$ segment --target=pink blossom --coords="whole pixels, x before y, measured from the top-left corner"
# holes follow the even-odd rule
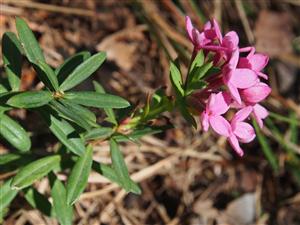
[[[238,89],[242,89],[249,88],[254,85],[259,81],[257,76],[255,72],[249,69],[245,68],[236,68],[238,63],[239,56],[239,52],[238,49],[233,52],[231,57],[228,63],[223,68],[223,80],[224,82],[227,86],[231,94],[235,101],[236,101],[240,104],[242,103],[239,91]]]
[[[271,88],[266,84],[262,82],[259,82],[254,85],[250,87],[240,90],[240,94],[242,97],[243,101],[254,104],[260,102],[266,98],[270,93],[271,92]]]
[[[250,112],[251,114],[252,108],[250,107],[245,107],[236,113],[230,123],[223,117],[221,116],[215,116],[215,117],[211,122],[211,126],[214,131],[220,135],[224,136],[228,138],[229,142],[233,148],[237,153],[239,156],[243,156],[244,153],[239,144],[239,142],[246,143],[248,143],[252,141],[255,137],[256,136],[253,127],[249,124],[243,121],[249,116]]]
[[[230,99],[227,93],[223,92],[220,92],[216,94],[212,93],[210,96],[206,105],[206,109],[205,110],[202,114],[201,116],[202,126],[205,132],[206,131],[207,131],[209,127],[209,124],[213,123],[216,118],[221,115],[225,113],[226,113],[229,108],[230,103]]]
[[[268,64],[269,58],[267,55],[258,53],[254,54],[254,53],[252,50],[248,55],[247,57],[242,57],[239,59],[238,68],[247,68],[252,70],[256,72],[257,75],[265,79],[268,79],[268,76],[260,71]]]
[[[253,116],[256,121],[261,129],[262,127],[263,129],[263,119],[265,119],[269,114],[267,110],[262,106],[259,104],[255,104],[253,107]]]

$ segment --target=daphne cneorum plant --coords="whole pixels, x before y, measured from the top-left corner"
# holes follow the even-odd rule
[[[262,121],[268,114],[267,110],[257,103],[267,98],[271,88],[260,80],[268,77],[261,72],[268,62],[268,56],[256,53],[254,47],[238,48],[238,36],[233,30],[223,37],[216,20],[206,23],[202,32],[193,27],[190,19],[186,16],[186,29],[194,49],[185,81],[176,62],[170,62],[170,79],[175,96],[167,96],[162,88],[149,97],[143,108],[137,109],[133,108],[128,101],[118,96],[107,94],[98,82],[93,82],[95,91],[72,91],[71,89],[80,84],[97,70],[105,60],[106,54],[102,52],[92,55],[86,51],[78,53],[68,59],[55,70],[47,64],[37,41],[25,21],[20,18],[15,19],[18,36],[11,32],[6,32],[2,39],[2,52],[6,77],[0,81],[0,136],[12,149],[9,153],[0,155],[1,171],[17,171],[15,176],[0,185],[0,219],[4,217],[11,202],[20,191],[31,206],[37,208],[47,216],[56,217],[61,225],[72,224],[73,206],[86,187],[91,170],[96,171],[129,192],[140,194],[142,189],[131,179],[118,143],[129,141],[136,141],[144,135],[158,133],[172,126],[153,126],[149,121],[160,117],[164,112],[178,110],[186,121],[192,126],[198,127],[194,116],[199,116],[203,131],[207,131],[210,127],[218,134],[227,137],[234,150],[241,156],[244,154],[238,142],[246,143],[255,139],[255,132],[251,125],[245,121],[252,115],[260,127],[264,126]],[[8,112],[16,108],[28,109],[40,114],[48,128],[61,144],[51,152],[36,153],[31,148],[31,141],[29,135],[20,124],[9,116]],[[40,81],[44,84],[44,89],[37,91],[20,91],[22,63],[24,56],[34,68]],[[111,164],[103,164],[93,160],[93,145],[106,140],[110,143]],[[41,195],[33,186],[36,181],[46,177],[49,181],[52,196]],[[90,107],[103,109],[106,115],[105,123],[97,121],[95,114],[89,109]],[[223,115],[230,110],[236,112],[230,121]],[[58,174],[66,174],[68,179],[65,183],[58,179]],[[249,52],[246,57],[240,57],[240,52]]]

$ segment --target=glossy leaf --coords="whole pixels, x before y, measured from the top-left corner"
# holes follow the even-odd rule
[[[124,99],[118,96],[106,94],[103,94],[95,92],[69,92],[64,95],[64,98],[69,100],[72,102],[83,105],[91,107],[102,108],[125,108],[131,105],[129,103]]]
[[[51,107],[66,119],[70,120],[73,122],[74,122],[83,128],[87,130],[88,130],[92,127],[86,121],[84,116],[77,111],[76,111],[74,107],[66,106],[55,100],[50,103]]]
[[[21,75],[22,63],[22,48],[20,43],[17,37],[14,33],[10,32],[6,32],[3,36],[2,41],[2,50],[3,60],[5,71],[7,75],[10,86],[13,91],[18,91],[20,86],[21,78],[20,80]]]
[[[52,173],[49,173],[49,178],[51,186],[51,194],[53,201],[53,206],[56,216],[58,220],[61,225],[72,225],[73,211],[72,206],[68,205],[67,203],[67,199],[66,190],[62,182]]]
[[[9,143],[20,151],[25,152],[30,150],[31,146],[31,142],[29,136],[26,132],[17,122],[13,120],[9,117],[4,114],[0,116],[0,135],[4,137]]]
[[[83,140],[82,140],[76,132],[74,128],[66,121],[65,120],[56,118],[54,115],[49,115],[47,111],[43,110],[45,111],[41,111],[42,114],[46,120],[47,124],[52,132],[67,148],[67,149],[71,151],[77,155],[81,155],[85,152],[85,148]]]
[[[65,60],[66,61],[55,70],[55,73],[57,76],[59,84],[61,84],[66,78],[66,77],[74,71],[74,69],[90,57],[91,55],[89,52],[85,51],[81,52],[80,52],[72,56]]]
[[[34,108],[42,106],[46,104],[52,100],[53,98],[53,96],[51,92],[47,91],[26,91],[28,92],[23,92],[19,94],[17,94],[10,98],[7,102],[8,105],[19,108]]]
[[[26,22],[22,19],[17,17],[16,20],[16,26],[18,33],[19,38],[23,48],[27,57],[30,62],[35,63],[38,61],[45,62],[45,58],[44,57],[41,49],[39,46],[38,42],[35,37],[33,33],[30,29]]]
[[[93,127],[98,127],[96,115],[93,112],[86,108],[80,105],[73,102],[69,102],[69,101],[64,99],[60,99],[59,102],[61,102],[64,106],[68,108],[73,112],[74,112],[80,117],[84,119],[86,123]]]
[[[113,139],[111,139],[110,142],[110,147],[112,162],[113,168],[117,175],[120,183],[121,183],[121,185],[126,191],[131,192],[138,194],[142,193],[141,192],[140,188],[132,181],[129,175],[128,170],[121,152],[120,151],[117,142]]]
[[[174,90],[177,96],[182,96],[184,95],[184,91],[182,87],[182,79],[180,70],[179,70],[175,64],[171,62],[170,67],[170,79]]]
[[[9,206],[9,205],[13,200],[16,196],[18,192],[17,190],[12,190],[10,186],[12,179],[9,179],[0,186],[0,212],[4,211],[5,208]],[[1,222],[1,217],[0,220]]]
[[[204,61],[204,55],[203,50],[202,50],[198,51],[198,52],[192,63],[190,67],[190,71],[192,71],[195,67],[199,67],[203,65]]]
[[[91,170],[92,162],[93,149],[92,146],[88,146],[84,154],[78,159],[73,168],[69,177],[67,184],[67,204],[72,205],[70,204],[74,204],[77,199],[78,199],[80,195],[84,190],[87,184],[89,174]]]
[[[49,217],[53,216],[53,212],[51,203],[48,200],[48,198],[36,190],[36,189],[32,187],[25,190],[25,194],[24,196],[27,201],[32,207],[37,209],[44,214]]]
[[[109,108],[105,108],[104,110],[108,118],[107,121],[112,123],[116,125],[118,124],[118,123],[115,116],[113,109]],[[98,82],[94,81],[93,82],[93,83],[95,91],[99,93],[104,94],[106,93],[104,89]]]
[[[106,53],[102,52],[101,52],[92,56],[82,63],[77,67],[73,71],[64,81],[60,86],[60,90],[63,91],[69,90],[79,84],[91,75],[101,66],[104,61],[106,57]]]
[[[62,158],[58,155],[53,155],[55,156],[50,156],[39,159],[27,165],[21,169],[13,179],[11,186],[16,189],[21,189],[29,186],[37,180],[41,179],[43,177],[56,167],[57,167],[61,159]]]
[[[53,91],[57,91],[58,89],[58,81],[56,76],[53,70],[49,65],[44,62],[40,61],[36,61],[38,62],[34,63],[34,67],[40,80],[44,83],[46,87]]]
[[[100,128],[96,128],[89,131],[84,135],[84,137],[86,140],[103,139],[107,138],[111,135],[113,134],[114,130],[112,128],[106,127],[98,127]]]

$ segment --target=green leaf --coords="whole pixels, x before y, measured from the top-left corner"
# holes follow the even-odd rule
[[[275,155],[272,150],[272,149],[264,135],[262,134],[260,129],[258,125],[254,119],[253,122],[252,120],[255,129],[258,140],[265,156],[270,164],[272,168],[275,172],[278,172],[279,168],[278,160],[277,159]]]
[[[19,108],[34,108],[42,106],[46,104],[52,100],[53,98],[53,96],[51,92],[47,91],[26,91],[28,92],[23,92],[19,94],[17,94],[10,98],[7,102],[8,105]]]
[[[56,76],[53,70],[49,65],[44,62],[40,61],[38,61],[32,65],[34,66],[34,67],[40,80],[44,83],[46,87],[53,91],[57,91],[58,89],[58,81]]]
[[[108,120],[106,121],[110,122],[115,125],[118,125],[118,123],[115,116],[113,109],[109,108],[105,108],[104,110],[108,118]],[[94,88],[96,92],[103,94],[105,94],[106,93],[104,89],[97,81],[93,81]]]
[[[84,80],[94,73],[102,64],[104,61],[106,57],[106,53],[102,52],[96,54],[89,58],[77,67],[73,71],[64,81],[60,86],[60,91],[65,91],[70,89],[79,84]]]
[[[110,142],[110,147],[112,162],[113,168],[117,175],[120,183],[121,185],[126,191],[136,193],[134,194],[139,194],[142,192],[141,191],[137,184],[134,183],[131,179],[129,175],[128,170],[123,157],[119,149],[117,142],[113,139],[111,139]]]
[[[186,91],[186,95],[189,95],[193,93],[193,91],[202,89],[206,87],[207,87],[208,83],[206,81],[202,80],[198,80],[196,81],[195,81],[189,84],[188,87]]]
[[[78,159],[73,168],[69,177],[67,184],[67,204],[72,205],[70,204],[74,204],[77,199],[78,199],[80,195],[84,190],[87,184],[89,174],[91,170],[92,162],[93,149],[92,146],[88,146],[85,153]]]
[[[49,217],[53,216],[53,212],[51,203],[47,200],[49,199],[43,195],[34,188],[31,187],[26,190],[25,189],[25,194],[24,196],[25,198],[32,207],[37,209],[44,214]]]
[[[186,104],[184,99],[177,99],[177,104],[181,113],[181,114],[187,122],[188,123],[191,125],[196,129],[197,128],[197,124],[194,118],[190,112],[189,112],[187,104]]]
[[[113,182],[119,184],[122,188],[121,184],[122,185],[118,177],[118,176],[112,167],[108,165],[105,165],[105,164],[93,161],[92,168],[92,169],[108,179]]]
[[[148,126],[150,127],[146,127],[136,128],[134,131],[127,135],[127,138],[122,135],[116,134],[115,136],[114,134],[114,139],[118,142],[124,142],[129,140],[127,139],[133,140],[135,141],[140,139],[142,137],[146,135],[151,135],[163,132],[164,130],[169,129],[172,127],[170,126],[154,127],[154,126],[152,127]]]
[[[53,201],[53,205],[56,216],[58,220],[61,225],[72,225],[73,211],[72,206],[68,205],[67,203],[67,199],[66,190],[62,182],[52,173],[49,173],[49,178],[51,186],[51,194]]]
[[[57,77],[60,85],[66,78],[66,77],[74,71],[74,69],[90,57],[91,55],[89,52],[85,51],[81,52],[80,52],[70,57],[61,65],[55,70],[55,74],[57,75]]]
[[[192,71],[195,67],[199,67],[203,65],[204,61],[204,55],[203,50],[202,50],[198,51],[198,52],[192,63],[190,67],[190,71]]]
[[[14,171],[34,160],[35,160],[35,157],[31,154],[22,154],[12,153],[8,153],[6,154],[0,154],[0,173],[11,171]]]
[[[106,94],[103,94],[95,92],[68,92],[70,93],[65,93],[64,98],[69,100],[72,102],[83,105],[91,107],[102,108],[125,108],[131,105],[124,99],[118,96]]]
[[[20,80],[21,75],[22,63],[22,48],[20,43],[17,37],[14,33],[10,32],[6,32],[3,36],[2,41],[2,50],[3,60],[5,71],[8,77],[8,79],[10,86],[13,91],[18,91],[20,86],[21,78]]]
[[[77,124],[87,130],[90,130],[91,126],[86,120],[86,117],[82,116],[79,112],[75,110],[75,107],[72,107],[66,106],[55,100],[53,101],[51,101],[50,106],[56,111],[64,118],[69,120]]]
[[[57,167],[61,159],[62,158],[58,155],[53,155],[55,156],[50,156],[39,159],[27,165],[21,169],[13,179],[12,183],[11,184],[12,188],[17,189],[21,189],[29,186],[37,180],[40,179],[46,175],[52,170],[56,167]]]
[[[16,26],[18,33],[19,38],[24,49],[25,53],[27,57],[30,62],[35,63],[38,61],[45,62],[45,58],[44,57],[41,49],[39,46],[39,44],[35,37],[33,33],[30,29],[29,27],[23,19],[17,17],[16,20]]]
[[[3,113],[0,117],[0,135],[4,137],[9,143],[20,151],[25,152],[30,150],[31,146],[31,142],[29,137],[25,130],[16,122],[9,117],[4,114]]]
[[[200,67],[195,67],[193,71],[191,73],[192,81],[198,81],[202,79],[206,76],[208,71],[212,68],[213,64],[214,63],[211,62],[207,63]]]
[[[184,91],[182,87],[182,79],[180,70],[179,70],[175,64],[171,62],[170,65],[170,79],[174,90],[177,96],[182,96],[184,95]]]
[[[80,156],[81,155],[85,152],[85,148],[83,140],[80,137],[76,132],[74,128],[66,121],[62,119],[60,119],[60,120],[53,115],[51,115],[47,112],[50,110],[41,110],[42,115],[43,115],[46,120],[47,124],[52,132],[67,148],[67,149]]]
[[[98,127],[100,128],[96,128],[89,131],[84,135],[84,137],[86,140],[103,139],[107,138],[113,134],[114,130],[112,128],[106,127]]]
[[[64,106],[68,108],[72,111],[76,112],[76,114],[85,120],[90,126],[94,127],[98,127],[96,115],[93,112],[86,108],[73,102],[69,102],[68,100],[60,99],[59,98],[59,102],[61,102]]]
[[[13,200],[16,196],[18,192],[17,190],[12,190],[10,186],[12,179],[7,180],[5,183],[0,186],[0,212],[4,211],[5,208],[9,206],[9,205]],[[1,222],[1,218],[0,216],[0,220]]]

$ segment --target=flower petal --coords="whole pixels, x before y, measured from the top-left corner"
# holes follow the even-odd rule
[[[230,145],[231,145],[238,155],[241,157],[245,154],[244,153],[239,144],[237,137],[233,134],[231,136],[230,134],[229,141]]]
[[[222,38],[223,40],[222,35],[222,34],[219,26],[216,20],[214,18],[212,22],[213,24],[213,26],[215,30],[216,35],[220,43],[222,43]]]
[[[265,119],[268,115],[269,114],[267,110],[262,106],[258,104],[255,104],[253,107],[253,115],[258,124],[260,128],[263,128],[263,123],[262,119]]]
[[[193,37],[193,29],[194,29],[193,25],[189,16],[186,16],[185,19],[186,26],[186,30],[188,34],[189,38],[192,42],[194,42]]]
[[[232,73],[230,80],[231,83],[238,88],[242,89],[247,88],[248,88],[254,85],[258,82],[258,78],[256,73],[253,71],[249,69],[241,68],[237,69],[235,69]]]
[[[212,95],[209,100],[208,104],[209,110],[212,114],[213,115],[219,115],[223,114],[228,111],[229,107],[230,101],[228,98],[228,95],[223,92],[220,92],[216,94],[210,94]]]
[[[227,47],[229,51],[231,51],[237,49],[239,41],[239,38],[236,32],[235,31],[231,31],[229,32],[225,35],[223,39],[222,46]]]
[[[259,54],[255,54],[249,57],[248,58],[250,63],[253,70],[258,72],[262,70],[267,64],[269,60],[269,57],[267,55],[258,53]]]
[[[205,132],[208,131],[209,127],[209,119],[208,115],[205,111],[203,112],[202,113],[200,117],[200,119],[202,126],[202,127]]]
[[[253,108],[252,106],[248,106],[246,107],[245,107],[239,110],[234,116],[231,122],[232,125],[234,125],[238,122],[244,121],[250,114],[252,112]]]
[[[224,117],[217,115],[213,116],[210,116],[209,118],[209,122],[213,130],[220,135],[227,137],[229,137],[229,136],[231,132],[231,127],[229,123]]]
[[[233,84],[229,82],[227,85],[228,88],[232,97],[238,104],[242,104],[241,98],[238,90]]]
[[[255,132],[252,126],[249,124],[245,122],[237,122],[234,131],[232,132],[236,135],[240,142],[244,143],[248,143],[252,141],[255,137]]]
[[[257,103],[263,100],[270,94],[271,90],[271,88],[266,84],[262,82],[260,82],[256,84],[255,85],[245,89],[241,90],[240,93],[244,101],[251,103]]]

